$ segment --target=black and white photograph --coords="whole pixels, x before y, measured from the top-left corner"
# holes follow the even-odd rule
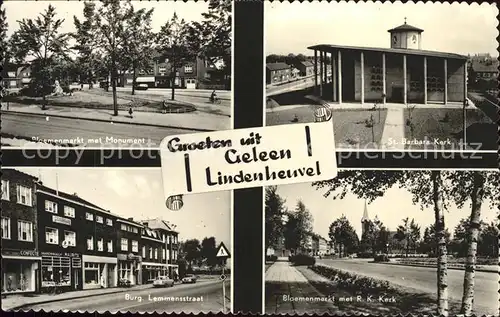
[[[472,150],[497,151],[498,89],[497,5],[487,3],[470,5],[465,2],[442,3],[422,2],[332,2],[265,2],[266,105],[264,110],[266,126],[275,125],[314,122],[314,107],[327,105],[332,111],[337,148],[361,150]]]
[[[456,171],[424,170],[367,170],[349,171],[343,170],[335,179],[319,182],[275,186],[265,188],[265,287],[264,310],[266,314],[355,314],[388,315],[402,314],[454,316],[458,315],[495,316],[498,312],[498,251],[500,228],[499,202],[500,174],[494,170]]]
[[[163,190],[160,169],[108,168],[24,168],[2,169],[1,255],[2,259],[0,283],[2,288],[2,309],[8,311],[38,311],[129,312],[186,313],[231,312],[231,192],[227,191],[182,196],[176,212],[167,208]]]
[[[163,138],[169,135],[232,129],[231,61],[232,57],[232,0],[192,1],[168,1],[106,0],[102,1],[5,1],[0,12],[1,47],[6,49],[1,82],[2,146],[23,147],[79,146],[89,148],[111,147],[116,148],[157,148]]]

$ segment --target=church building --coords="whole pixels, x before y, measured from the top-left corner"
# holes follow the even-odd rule
[[[315,80],[314,84],[315,92],[325,100],[340,103],[363,103],[371,102],[402,104],[444,104],[455,103],[464,104],[467,98],[467,56],[451,53],[422,50],[422,34],[425,30],[406,24],[406,17],[404,24],[388,30],[390,44],[390,48],[359,47],[328,44],[320,44],[308,47],[314,51]],[[334,75],[329,77],[326,70],[331,67]]]

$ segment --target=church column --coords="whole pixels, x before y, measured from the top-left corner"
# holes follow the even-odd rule
[[[448,75],[447,64],[447,60],[445,57],[444,62],[444,103],[446,106],[448,99]]]
[[[320,82],[319,91],[319,95],[322,99],[323,93],[323,84],[324,84],[323,80],[324,74],[323,76],[324,66],[323,52],[321,50],[320,52],[320,57],[319,61],[320,65]]]
[[[335,62],[336,62],[334,53],[332,51],[331,56],[331,63],[332,89],[332,101],[336,101],[337,100],[336,81],[336,71]]]
[[[338,54],[338,60],[337,58],[338,65],[337,69],[338,77],[338,101],[341,105],[342,101],[342,63],[341,56],[341,52],[339,49]]]
[[[424,103],[426,106],[428,98],[427,81],[427,57],[425,56],[423,57],[424,65],[424,73],[423,77],[424,83],[423,87],[424,95]]]
[[[314,50],[314,92],[318,91],[317,90],[318,82],[317,74],[318,76],[318,69],[317,50]]]
[[[403,88],[404,100],[404,104],[407,104],[407,58],[405,54],[403,56],[403,83],[404,87]]]
[[[463,98],[464,104],[467,100],[467,85],[468,79],[467,62],[466,60],[463,66],[464,71],[463,76]]]
[[[365,84],[364,79],[364,54],[362,50],[360,53],[361,77],[361,104],[364,104],[365,97],[364,84]]]
[[[382,73],[383,89],[382,94],[383,92],[383,103],[385,106],[387,98],[386,97],[387,92],[386,77],[386,57],[385,53],[382,53]]]

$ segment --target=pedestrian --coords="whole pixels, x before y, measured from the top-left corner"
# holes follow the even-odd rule
[[[130,107],[128,112],[129,112],[130,119],[131,118],[133,118],[133,111],[132,107]]]
[[[100,280],[101,288],[105,288],[106,287],[105,282],[105,278],[103,274],[102,274],[100,278]]]

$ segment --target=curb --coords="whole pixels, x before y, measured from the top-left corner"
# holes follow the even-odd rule
[[[430,266],[415,264],[405,264],[397,263],[377,262],[379,263],[371,262],[375,264],[395,265],[413,267],[417,267],[434,268],[438,268],[435,266]],[[480,268],[476,268],[475,271],[476,272],[498,273],[500,272],[500,271],[497,270]],[[465,268],[452,267],[448,266],[447,269],[458,270],[465,271]]]
[[[64,299],[56,300],[45,300],[37,302],[29,303],[16,306],[6,309],[2,308],[2,310],[7,311],[15,311],[22,310],[23,307],[37,305],[49,303],[58,301],[69,300],[79,299],[83,298],[99,296],[104,295],[122,293],[128,291],[126,290],[118,290],[111,292],[103,293],[78,296]]]
[[[94,118],[79,118],[71,116],[48,114],[31,113],[25,112],[7,110],[1,110],[0,113],[3,114],[14,114],[28,116],[48,116],[52,117],[70,119],[81,120],[110,123],[110,120]],[[177,126],[163,125],[143,123],[130,122],[124,121],[112,121],[113,123],[135,125],[142,126],[146,126],[160,128],[168,128],[175,129],[192,131],[201,132],[211,132],[217,130],[195,128],[181,127]]]

